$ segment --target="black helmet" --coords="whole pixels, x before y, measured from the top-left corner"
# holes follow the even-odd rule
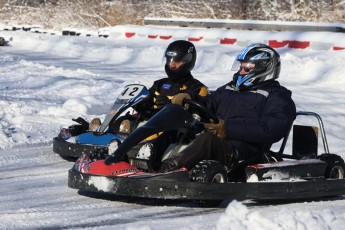
[[[196,53],[195,46],[191,42],[183,40],[178,40],[173,42],[166,48],[165,55],[166,60],[165,69],[166,73],[171,80],[175,82],[178,82],[179,80],[189,76],[190,71],[194,68],[196,60]],[[173,61],[182,62],[183,64],[177,69],[173,70],[169,68],[169,63]]]
[[[233,64],[232,70],[238,72],[234,74],[233,81],[236,85],[237,90],[253,88],[254,86],[266,81],[267,81],[279,78],[281,64],[280,59],[280,55],[272,48],[264,44],[253,44],[246,47],[237,55],[236,59]],[[251,63],[255,65],[253,69],[246,75],[240,75],[241,68],[241,63]]]

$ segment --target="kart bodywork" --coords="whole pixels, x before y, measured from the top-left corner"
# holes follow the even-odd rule
[[[310,112],[298,112],[298,116],[316,117],[318,121],[318,127],[299,125],[293,125],[291,130],[293,134],[292,153],[288,154],[284,152],[289,135],[284,136],[278,151],[271,151],[262,154],[262,159],[248,164],[244,164],[228,170],[218,162],[207,160],[201,162],[192,169],[183,168],[173,171],[164,173],[154,170],[150,166],[150,159],[138,159],[139,146],[144,146],[143,140],[154,133],[176,130],[181,138],[166,150],[162,157],[163,160],[179,151],[183,145],[191,143],[183,140],[190,131],[196,135],[201,132],[200,127],[194,117],[180,106],[170,105],[164,108],[141,127],[137,129],[122,142],[115,151],[102,159],[90,159],[86,156],[79,158],[75,165],[69,171],[69,187],[82,190],[107,193],[123,196],[166,199],[196,200],[201,206],[215,206],[225,199],[233,199],[242,200],[247,199],[262,200],[301,199],[341,195],[345,194],[345,182],[344,175],[345,167],[343,159],[338,155],[330,153],[323,124],[321,118],[318,114]],[[324,154],[318,155],[318,135],[320,131],[324,150]]]
[[[136,84],[126,85],[123,91],[118,97],[112,106],[104,120],[100,126],[95,132],[89,131],[78,131],[75,135],[71,130],[82,129],[82,125],[73,125],[67,128],[61,129],[60,133],[53,139],[53,151],[63,157],[77,158],[84,154],[90,154],[96,150],[100,150],[107,151],[109,144],[113,141],[118,141],[120,144],[128,135],[128,133],[124,133],[117,131],[110,130],[110,125],[120,123],[123,118],[125,118],[125,113],[132,109],[137,105],[146,99],[149,94],[148,90],[145,86]],[[133,129],[137,127],[140,119],[141,119],[140,115],[136,115],[136,118],[133,122]]]

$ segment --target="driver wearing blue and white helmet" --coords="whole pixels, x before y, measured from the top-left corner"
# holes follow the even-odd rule
[[[264,44],[254,44],[244,48],[237,56],[234,62],[232,67],[232,71],[238,71],[234,75],[233,80],[236,90],[238,91],[246,89],[252,89],[261,83],[279,78],[281,64],[280,59],[280,55],[272,48]]]

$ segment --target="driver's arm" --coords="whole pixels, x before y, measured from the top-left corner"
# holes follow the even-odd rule
[[[211,94],[207,94],[206,96],[201,96],[192,92],[190,92],[191,99],[194,100],[204,106],[208,109],[211,111],[209,112],[216,114],[217,108],[222,97],[221,92],[221,87]]]

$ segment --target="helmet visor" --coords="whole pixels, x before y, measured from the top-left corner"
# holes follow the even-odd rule
[[[240,72],[243,71],[247,73],[252,72],[255,68],[255,64],[250,62],[242,62],[235,60],[232,66],[231,70],[236,72]]]
[[[166,62],[165,60],[165,65],[166,65],[172,70],[178,70],[182,66],[187,63],[191,62],[193,55],[190,53],[185,54],[183,57],[179,56],[176,52],[171,51],[167,51],[165,56]]]
[[[188,63],[192,61],[193,55],[192,53],[186,53],[186,54],[182,56],[177,54],[176,52],[172,51],[167,51],[165,55],[166,59],[167,62],[172,60],[176,61],[180,61],[184,63]]]

